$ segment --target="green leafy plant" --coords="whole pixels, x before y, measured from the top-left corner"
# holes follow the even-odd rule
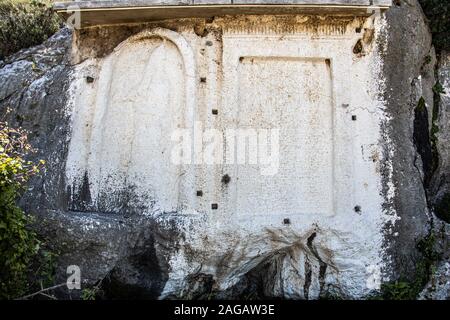
[[[21,49],[40,44],[57,31],[62,25],[60,18],[51,10],[51,0],[0,0],[0,60],[11,54],[15,53]]]
[[[90,287],[87,287],[82,290],[81,297],[82,300],[95,300],[103,295],[102,284],[102,283],[104,279],[103,279],[99,281],[94,285]]]
[[[82,290],[81,299],[84,300],[96,300],[97,291],[99,291],[95,289],[97,288],[89,289],[91,288],[86,288]]]
[[[41,243],[37,238],[35,233],[27,229],[27,225],[33,220],[16,205],[16,200],[24,189],[29,178],[38,173],[44,161],[35,164],[23,158],[33,150],[27,140],[26,131],[9,128],[7,124],[0,122],[0,299],[9,299],[18,297],[26,292],[28,285],[27,273],[30,265],[40,250]]]
[[[411,283],[403,281],[396,281],[396,282],[384,284],[382,288],[383,293],[382,297],[386,300],[414,300],[416,297],[415,293],[414,293],[412,288]]]

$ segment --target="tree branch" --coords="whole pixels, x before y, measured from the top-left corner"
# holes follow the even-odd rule
[[[48,291],[53,290],[66,285],[66,283],[62,283],[51,287],[45,288],[36,292],[22,297],[15,300],[25,300],[34,297],[34,296],[42,294]]]

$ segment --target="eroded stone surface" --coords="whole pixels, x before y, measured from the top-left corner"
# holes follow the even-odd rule
[[[354,30],[364,28],[371,29],[381,22],[356,18],[324,21],[314,30],[314,18],[298,16],[282,18],[248,16],[237,19],[222,18],[207,23],[204,34],[185,21],[174,31],[152,26],[120,44],[104,59],[89,58],[77,67],[73,88],[73,130],[66,170],[72,203],[79,204],[79,195],[86,186],[89,191],[84,199],[88,211],[143,215],[162,222],[172,221],[182,236],[178,249],[169,258],[169,275],[160,297],[181,297],[203,293],[191,291],[205,286],[197,283],[209,278],[212,292],[232,292],[243,278],[266,266],[282,276],[283,281],[274,283],[268,276],[263,279],[264,295],[275,297],[315,299],[331,292],[346,297],[361,297],[380,287],[382,261],[383,228],[387,221],[395,221],[395,213],[383,211],[379,170],[381,158],[380,125],[385,118],[378,80],[381,64],[375,45],[367,41],[363,52],[355,56],[353,47],[363,35]],[[197,124],[220,131],[220,137],[229,129],[280,129],[280,162],[272,175],[261,173],[258,166],[223,163],[175,166],[168,157],[175,144],[170,139],[174,127],[195,129]],[[221,181],[225,172],[232,178],[226,186]],[[84,80],[88,73],[96,81],[88,83]],[[217,117],[211,114],[212,105],[219,111]],[[194,196],[197,190],[203,190],[202,198]],[[170,100],[178,107],[165,106]],[[211,203],[217,204],[217,210],[212,210]],[[282,224],[288,218],[291,224]]]

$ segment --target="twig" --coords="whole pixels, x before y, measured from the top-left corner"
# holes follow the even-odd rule
[[[46,288],[36,292],[22,297],[15,300],[25,300],[35,296],[41,294],[45,293],[47,291],[54,290],[55,289],[66,285],[66,283],[62,283],[51,287]]]
[[[53,300],[57,300],[58,299],[54,296],[41,292],[39,294]]]

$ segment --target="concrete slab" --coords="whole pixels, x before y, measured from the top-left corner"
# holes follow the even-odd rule
[[[145,0],[107,0],[105,1],[84,1],[58,2],[54,4],[54,10],[66,20],[77,19],[79,28],[102,25],[138,23],[170,19],[198,17],[203,18],[215,16],[233,15],[292,14],[330,14],[368,16],[375,10],[385,10],[392,5],[392,0],[267,0]]]

